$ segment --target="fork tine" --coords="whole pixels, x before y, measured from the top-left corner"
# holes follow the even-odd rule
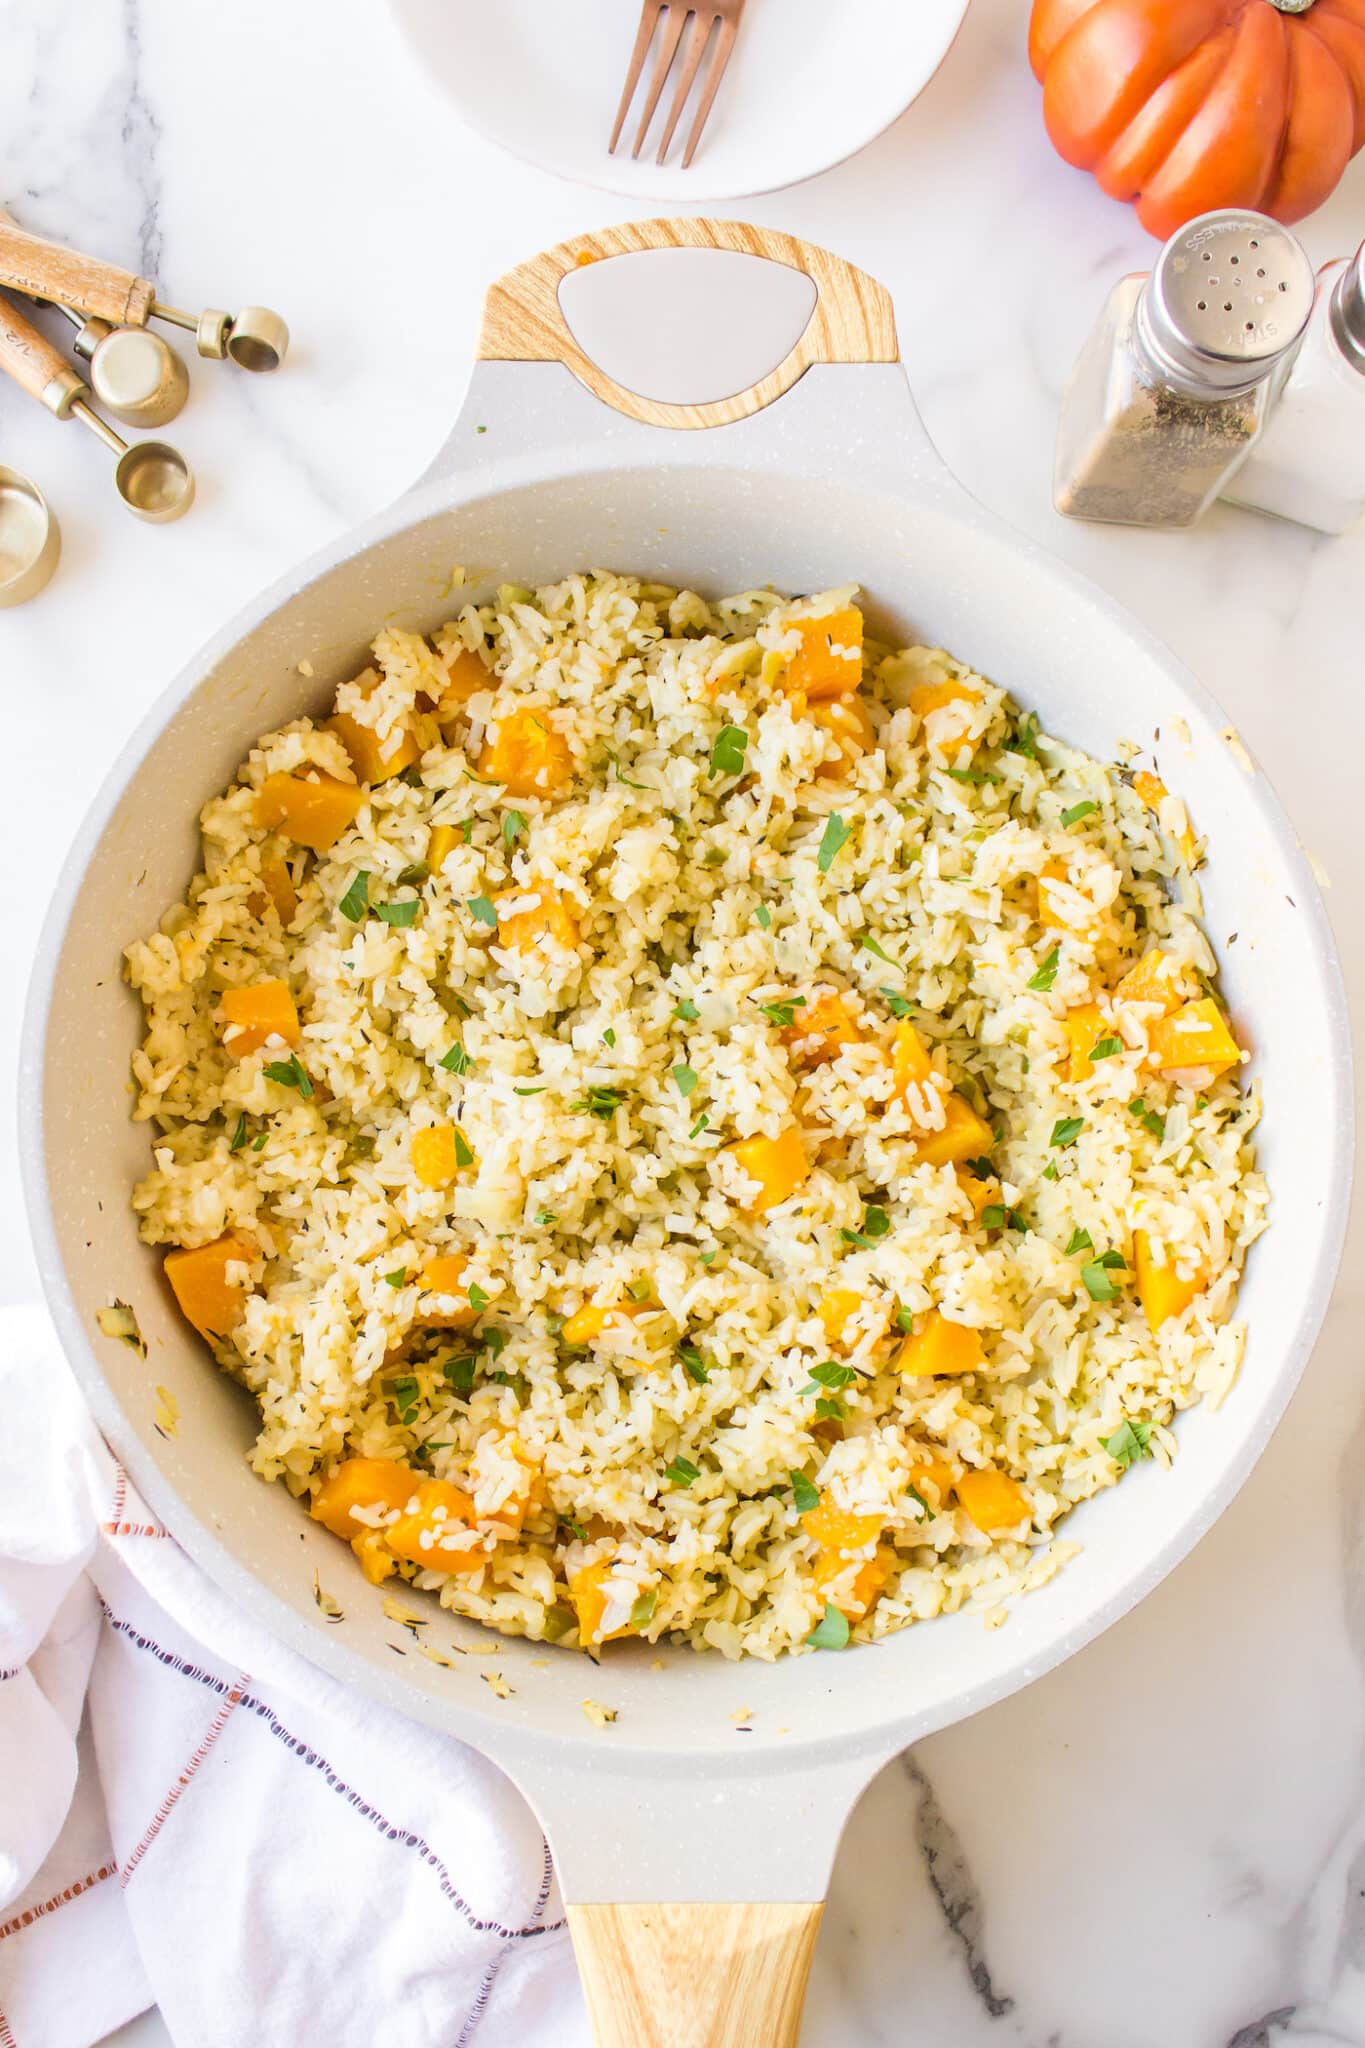
[[[692,26],[666,125],[655,160],[660,165],[664,164],[674,133],[697,74],[717,17],[713,7],[696,6],[692,14]]]
[[[720,20],[718,37],[709,62],[698,105],[682,159],[681,169],[690,166],[737,38],[739,21],[733,17],[725,17]]]
[[[642,0],[640,21],[623,90],[618,107],[608,146],[608,153],[614,155],[660,14],[666,11],[669,0]]]
[[[658,52],[646,100],[632,150],[632,158],[638,158],[691,10],[687,0],[666,0]]]

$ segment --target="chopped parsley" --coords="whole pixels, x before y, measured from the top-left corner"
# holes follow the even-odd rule
[[[570,1105],[571,1113],[587,1113],[604,1122],[610,1121],[625,1099],[625,1090],[603,1086],[590,1086],[586,1095]]]
[[[400,1425],[408,1426],[415,1417],[419,1403],[420,1393],[419,1382],[413,1377],[401,1377],[390,1382],[389,1393],[395,1404]]]
[[[610,1048],[614,1048],[616,1044],[616,1034],[614,1028],[608,1027],[602,1034],[603,1042]]]
[[[507,1387],[513,1391],[519,1406],[526,1407],[529,1396],[529,1384],[523,1373],[498,1370],[488,1374],[491,1381]]]
[[[658,1601],[658,1591],[655,1587],[640,1595],[633,1604],[630,1616],[630,1627],[638,1629],[645,1628],[653,1617]]]
[[[906,1488],[907,1495],[916,1502],[923,1512],[923,1518],[930,1521],[936,1519],[936,1511],[932,1509],[924,1496],[914,1484],[908,1484]]]
[[[1059,1178],[1058,1165],[1055,1160],[1049,1160],[1048,1164],[1043,1168],[1042,1178],[1049,1181],[1056,1182]]]
[[[817,867],[822,874],[828,874],[835,859],[851,835],[851,828],[845,825],[838,813],[831,813],[827,821],[817,855]]]
[[[247,1139],[247,1119],[245,1111],[239,1113],[229,1145],[230,1152],[234,1153],[242,1148]]]
[[[809,1645],[818,1649],[841,1649],[847,1646],[850,1636],[850,1625],[846,1616],[831,1602],[827,1602],[822,1619],[806,1640]]]
[[[706,1384],[709,1379],[709,1370],[699,1350],[692,1344],[683,1344],[679,1350],[679,1356],[689,1377],[697,1384]]]
[[[794,1027],[796,1007],[806,1006],[807,999],[803,997],[794,998],[758,1005],[760,1012],[776,1029],[788,1029]]]
[[[995,1169],[990,1159],[984,1155],[964,1162],[973,1177],[979,1180],[989,1180],[995,1177]]]
[[[296,1054],[291,1054],[287,1060],[267,1062],[262,1069],[265,1077],[283,1086],[295,1088],[303,1099],[310,1099],[314,1093],[314,1086]]]
[[[472,1283],[467,1290],[468,1298],[471,1307],[475,1310],[476,1314],[481,1313],[488,1305],[490,1297],[486,1291],[476,1283]]]
[[[815,1406],[815,1414],[817,1421],[832,1420],[842,1422],[847,1415],[843,1404],[837,1397],[823,1396],[817,1399]]]
[[[392,1271],[383,1276],[386,1284],[395,1289],[401,1288],[407,1281],[407,1268],[403,1266]]]
[[[982,1227],[988,1231],[1009,1228],[1021,1234],[1028,1234],[1029,1226],[1019,1211],[999,1204],[990,1204],[983,1210],[981,1218]]]
[[[1093,1062],[1109,1058],[1121,1053],[1124,1049],[1122,1040],[1115,1036],[1104,1036],[1091,1049],[1088,1057]]]
[[[269,1134],[267,1130],[262,1130],[253,1141],[251,1149],[255,1152],[261,1152],[267,1143]]]
[[[755,912],[756,920],[762,930],[766,930],[770,928],[772,921],[771,912],[765,904],[760,903]]]
[[[1093,800],[1085,800],[1070,807],[1063,812],[1061,821],[1064,828],[1069,828],[1087,816],[1097,811],[1099,807]]]
[[[1124,1471],[1142,1457],[1151,1456],[1150,1441],[1153,1425],[1143,1422],[1135,1422],[1125,1419],[1118,1430],[1107,1439],[1101,1439],[1102,1446]]]
[[[504,815],[501,828],[501,835],[504,846],[510,850],[518,839],[528,833],[528,823],[524,814],[515,809],[510,809]]]
[[[475,1357],[471,1354],[446,1360],[442,1366],[443,1377],[456,1393],[466,1396],[472,1392],[476,1363]]]
[[[454,1148],[457,1166],[466,1169],[475,1163],[475,1155],[459,1128],[455,1127],[453,1133]]]
[[[383,922],[391,927],[407,929],[415,924],[420,907],[420,899],[413,897],[399,902],[373,906],[375,915]]]
[[[708,1267],[713,1263],[718,1254],[718,1248],[714,1247],[698,1253],[699,1262]]]
[[[1082,1251],[1093,1249],[1093,1241],[1087,1230],[1078,1227],[1073,1233],[1065,1249],[1065,1256],[1073,1256]]]
[[[370,873],[362,870],[356,874],[338,906],[341,913],[349,922],[358,923],[364,918],[368,907],[368,897],[371,878]]]
[[[497,911],[489,898],[484,894],[468,900],[467,906],[471,914],[476,920],[495,930],[498,923]]]
[[[800,1390],[804,1394],[818,1393],[820,1387],[838,1391],[857,1381],[857,1373],[853,1368],[839,1364],[831,1360],[814,1365],[811,1369],[810,1382]]]
[[[886,964],[899,968],[899,963],[881,947],[879,943],[868,933],[864,931],[858,934],[855,943],[858,948],[866,951]]]
[[[945,771],[949,777],[962,783],[971,785],[998,784],[1002,778],[993,772],[985,770],[949,768]]]
[[[439,1065],[445,1070],[461,1076],[470,1070],[473,1064],[462,1045],[456,1041],[440,1060]]]
[[[900,1020],[911,1015],[914,1007],[905,997],[889,987],[881,987],[880,992],[894,1016]]]
[[[908,1334],[914,1331],[915,1315],[904,1303],[897,1301],[893,1319],[897,1328],[904,1333]]]
[[[555,1213],[542,1206],[536,1210],[533,1220],[536,1227],[546,1228],[552,1225],[556,1220]]]
[[[1092,1299],[1098,1302],[1106,1302],[1116,1298],[1119,1291],[1109,1277],[1112,1270],[1125,1268],[1126,1263],[1120,1253],[1111,1250],[1099,1256],[1081,1268],[1081,1280]]]
[[[869,1206],[865,1211],[862,1231],[857,1231],[843,1228],[839,1234],[844,1242],[871,1249],[874,1242],[887,1234],[890,1228],[890,1218],[885,1210],[876,1206]]]
[[[1028,711],[1018,719],[1011,735],[1004,743],[1004,750],[1033,759],[1037,759],[1037,745],[1040,729],[1036,714]]]
[[[430,877],[431,869],[424,859],[404,866],[396,878],[396,886],[420,886]]]
[[[717,736],[713,744],[710,759],[709,776],[725,775],[734,776],[742,773],[750,734],[743,728],[727,724]]]
[[[684,1100],[691,1095],[698,1083],[698,1076],[692,1068],[684,1063],[672,1068],[672,1078]]]
[[[709,1125],[709,1117],[704,1113],[695,1120],[688,1134],[689,1140],[693,1140],[701,1134]]]
[[[1057,974],[1060,950],[1059,945],[1054,945],[1038,970],[1025,986],[1031,991],[1046,992],[1052,989]]]
[[[1055,1123],[1049,1144],[1054,1147],[1063,1147],[1071,1145],[1084,1127],[1086,1121],[1084,1117],[1062,1118]]]
[[[793,1468],[788,1474],[791,1480],[794,1502],[797,1512],[804,1515],[816,1509],[819,1504],[819,1494],[817,1489],[805,1474]]]
[[[518,1086],[514,1088],[514,1093],[519,1096],[526,1097],[537,1095],[542,1092],[546,1092],[546,1084],[530,1086]]]
[[[689,999],[683,999],[676,1004],[672,1012],[673,1017],[681,1021],[695,1021],[699,1016],[699,1011],[697,1005]]]
[[[664,1477],[674,1484],[684,1487],[690,1487],[693,1482],[700,1477],[700,1468],[684,1457],[680,1456],[674,1458],[664,1470]]]
[[[1149,1109],[1143,1097],[1139,1096],[1132,1099],[1127,1106],[1129,1111],[1148,1132],[1159,1140],[1164,1140],[1166,1127],[1164,1117],[1154,1110]]]

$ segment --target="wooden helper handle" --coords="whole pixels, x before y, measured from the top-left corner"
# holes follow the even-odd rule
[[[597,2048],[795,2048],[821,1904],[570,1905],[568,1918]]]
[[[23,388],[60,417],[67,413],[73,400],[88,394],[88,387],[66,358],[4,298],[0,295],[0,368]]]
[[[87,315],[101,317],[116,325],[145,326],[156,294],[154,283],[119,267],[50,242],[15,225],[7,217],[0,220],[0,284],[30,296],[55,300]]]
[[[899,356],[891,298],[882,285],[837,255],[781,232],[740,222],[677,218],[626,223],[579,236],[540,254],[495,282],[487,293],[477,354],[483,360],[564,362],[596,397],[642,423],[667,427],[698,428],[727,424],[751,416],[784,394],[815,363],[894,363]],[[633,252],[664,248],[705,248],[729,250],[785,264],[808,275],[816,287],[816,305],[807,326],[783,361],[758,383],[733,397],[703,404],[675,405],[633,394],[600,370],[576,343],[559,307],[558,290],[562,277],[585,264]]]

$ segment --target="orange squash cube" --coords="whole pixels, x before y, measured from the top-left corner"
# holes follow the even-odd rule
[[[1185,970],[1159,949],[1155,948],[1146,953],[1120,978],[1112,993],[1116,1002],[1136,1002],[1160,1006],[1163,1014],[1169,1014],[1180,1006],[1185,993]]]
[[[998,1181],[994,1177],[980,1178],[969,1168],[960,1164],[955,1167],[955,1177],[961,1190],[966,1196],[971,1207],[974,1219],[979,1221],[985,1209],[1000,1202],[1001,1192]]]
[[[354,821],[367,796],[363,786],[343,782],[315,771],[305,774],[276,773],[267,777],[258,795],[255,808],[257,822],[263,829],[279,829],[285,836],[315,851],[327,851]]]
[[[576,1346],[588,1345],[610,1328],[619,1317],[637,1317],[656,1313],[657,1304],[649,1300],[635,1301],[628,1298],[612,1305],[588,1304],[581,1307],[564,1321],[560,1334],[568,1344]]]
[[[914,1488],[935,1512],[945,1510],[960,1467],[931,1452],[926,1452],[917,1456],[907,1474],[907,1483]]]
[[[908,707],[922,719],[951,705],[960,705],[968,709],[980,703],[980,695],[959,680],[948,679],[938,682],[918,684],[909,692]]]
[[[453,851],[458,836],[456,826],[449,824],[441,824],[432,828],[429,834],[426,855],[427,865],[433,877],[440,874],[449,855]]]
[[[424,1293],[447,1298],[451,1305],[436,1306],[419,1302],[418,1319],[424,1326],[460,1330],[473,1329],[480,1313],[468,1304],[466,1279],[466,1261],[458,1255],[442,1254],[429,1260],[420,1274],[420,1285]]]
[[[634,1632],[629,1619],[606,1634],[601,1633],[605,1614],[611,1599],[609,1584],[612,1577],[614,1559],[603,1558],[583,1567],[574,1574],[569,1582],[569,1598],[577,1616],[580,1645],[586,1648],[624,1637]]]
[[[475,1521],[474,1503],[468,1494],[448,1482],[430,1479],[420,1481],[415,1488],[417,1507],[384,1529],[384,1541],[395,1557],[428,1570],[465,1573],[480,1570],[489,1560],[486,1546],[467,1542]]]
[[[802,695],[808,704],[850,695],[859,687],[862,675],[863,616],[858,608],[850,607],[819,617],[805,617],[789,622],[800,634],[800,645],[787,664],[783,686],[790,696]]]
[[[976,1329],[948,1319],[936,1308],[927,1314],[918,1331],[906,1337],[897,1356],[896,1366],[904,1374],[915,1377],[959,1375],[979,1370],[986,1362],[980,1332]]]
[[[1044,927],[1068,936],[1084,939],[1094,939],[1103,925],[1103,915],[1071,881],[1064,863],[1054,858],[1046,863],[1039,875],[1036,886],[1037,919]]]
[[[878,1541],[883,1524],[881,1515],[845,1511],[823,1496],[817,1507],[801,1517],[807,1533],[817,1544],[813,1565],[813,1584],[821,1595],[848,1572],[849,1566],[858,1560],[851,1584],[841,1597],[840,1609],[851,1622],[862,1618],[882,1591],[895,1558],[892,1550]],[[863,1555],[870,1545],[876,1546],[869,1555]]]
[[[459,714],[471,698],[480,692],[496,689],[498,678],[476,654],[462,648],[446,659],[447,684],[436,706],[437,720],[444,724]]]
[[[378,731],[347,713],[335,713],[327,722],[327,727],[342,739],[358,778],[365,783],[374,783],[395,776],[419,757],[417,740],[410,729],[403,728],[391,734],[387,746],[383,746]]]
[[[297,911],[297,896],[288,867],[278,855],[264,855],[260,865],[261,888],[252,890],[247,898],[247,906],[253,916],[263,918],[269,906],[273,907],[282,925],[286,927],[291,923]]]
[[[1180,1278],[1171,1264],[1159,1265],[1154,1260],[1148,1232],[1138,1229],[1133,1232],[1134,1254],[1137,1292],[1150,1330],[1155,1334],[1165,1322],[1181,1315],[1206,1285],[1206,1276],[1199,1272],[1190,1278]]]
[[[933,1069],[930,1055],[913,1023],[907,1017],[897,1021],[893,1058],[893,1080],[896,1090],[903,1095],[909,1085],[925,1086],[936,1081],[943,1085]]]
[[[241,988],[225,990],[221,1000],[224,1047],[234,1057],[240,1057],[264,1047],[273,1037],[293,1046],[299,1042],[300,1028],[296,1006],[287,984],[281,980],[271,980]]]
[[[1089,1056],[1094,1047],[1108,1032],[1108,1021],[1097,1003],[1091,1002],[1072,1007],[1066,1012],[1063,1023],[1069,1047],[1068,1079],[1073,1083],[1087,1079],[1093,1072],[1093,1063]]]
[[[837,760],[826,759],[815,771],[817,778],[826,779],[844,775],[875,743],[875,730],[869,711],[860,696],[854,695],[833,698],[813,704],[809,712],[811,722],[835,742],[838,752]]]
[[[1132,788],[1152,812],[1158,812],[1160,805],[1170,794],[1160,777],[1143,769],[1132,776]],[[1187,865],[1193,865],[1198,848],[1195,834],[1186,813],[1184,828],[1177,834],[1177,843]]]
[[[916,1134],[916,1162],[934,1165],[956,1164],[988,1152],[995,1142],[993,1130],[971,1107],[964,1098],[954,1092],[944,1099],[944,1125],[939,1129]]]
[[[498,943],[524,950],[534,948],[543,938],[572,951],[579,942],[579,926],[563,894],[543,884],[519,886],[501,893],[494,903],[498,913]],[[526,906],[519,910],[499,907],[520,901]]]
[[[825,1293],[815,1307],[827,1340],[833,1347],[846,1348],[854,1341],[849,1334],[848,1325],[862,1305],[862,1297],[852,1289],[836,1288]]]
[[[747,1175],[759,1184],[760,1192],[749,1206],[749,1213],[760,1214],[788,1199],[805,1181],[811,1170],[797,1126],[788,1126],[774,1138],[758,1136],[737,1143],[728,1149]]]
[[[842,1045],[861,1043],[862,1036],[848,1010],[842,995],[835,990],[820,990],[796,1015],[792,1026],[782,1028],[781,1037],[803,1065],[818,1065],[836,1058]]]
[[[453,1123],[437,1123],[414,1131],[411,1143],[411,1156],[414,1173],[420,1184],[430,1189],[444,1188],[453,1182],[462,1168],[476,1166],[478,1162]]]
[[[396,1562],[384,1540],[384,1531],[363,1527],[359,1534],[352,1538],[350,1546],[360,1565],[363,1575],[370,1584],[380,1585],[396,1571]]]
[[[1200,1069],[1216,1076],[1240,1064],[1241,1051],[1214,999],[1207,997],[1185,1004],[1171,1016],[1158,1019],[1149,1032],[1150,1063],[1159,1071]]]
[[[566,739],[551,725],[547,711],[528,707],[503,711],[496,716],[478,762],[478,774],[491,781],[499,783],[511,794],[525,796],[550,796],[568,780],[572,771],[572,756]]]
[[[992,1535],[1014,1529],[1030,1515],[1029,1504],[1024,1491],[1011,1476],[994,1468],[967,1471],[955,1482],[958,1501],[983,1534]]]
[[[352,1457],[340,1462],[314,1492],[309,1513],[335,1535],[350,1541],[370,1532],[368,1523],[356,1517],[354,1510],[371,1511],[377,1507],[389,1512],[404,1510],[417,1493],[418,1477],[411,1467],[393,1460],[367,1457]]]
[[[240,1231],[230,1230],[211,1243],[196,1248],[174,1248],[166,1253],[162,1265],[183,1316],[210,1343],[220,1342],[240,1320],[246,1288],[245,1283],[228,1280],[226,1268],[233,1263],[250,1263],[258,1250],[253,1240]]]

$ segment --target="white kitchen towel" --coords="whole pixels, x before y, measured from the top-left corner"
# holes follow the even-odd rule
[[[510,1783],[475,1751],[357,1696],[263,1634],[204,1578],[142,1503],[92,1425],[45,1314],[35,1308],[0,1311],[0,2048],[83,2048],[154,2002],[181,2048],[557,2048],[588,2048],[589,2035],[547,1847],[537,1823]]]

